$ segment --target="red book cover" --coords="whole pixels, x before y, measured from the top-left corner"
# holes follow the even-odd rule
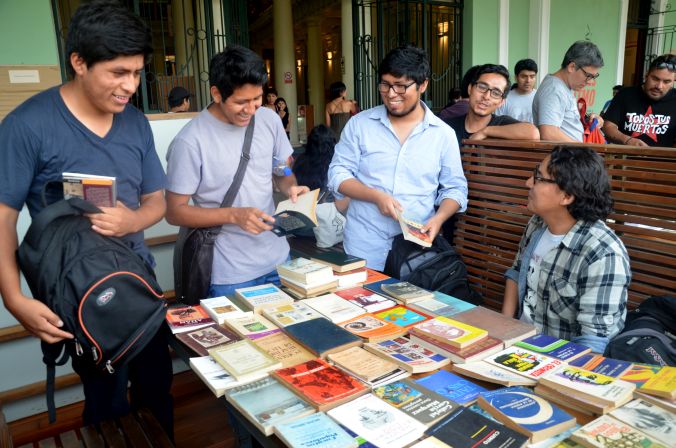
[[[367,388],[354,377],[320,359],[316,359],[291,367],[277,370],[271,373],[295,393],[311,402],[315,408],[321,411],[327,410],[353,399],[367,392]]]
[[[198,305],[194,306],[182,306],[169,308],[166,315],[166,320],[171,328],[195,326],[202,324],[210,324],[214,323],[210,316]]]

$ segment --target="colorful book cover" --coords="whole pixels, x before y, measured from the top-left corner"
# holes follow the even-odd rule
[[[199,329],[177,334],[175,337],[195,352],[201,356],[207,356],[209,349],[222,345],[239,341],[241,337],[233,332],[217,325],[212,325]]]
[[[255,314],[254,315],[246,316],[230,319],[226,319],[224,325],[231,329],[243,337],[253,340],[260,337],[264,337],[272,334],[280,332],[280,329],[261,315]]]
[[[544,334],[537,334],[517,342],[516,345],[534,352],[539,353],[568,362],[591,351],[590,348],[569,341]]]
[[[310,307],[302,302],[296,302],[263,309],[262,314],[275,324],[281,327],[317,318],[323,317],[320,313]]]
[[[504,349],[503,341],[489,336],[474,343],[463,349],[459,349],[441,341],[426,337],[421,334],[410,334],[411,341],[428,348],[439,352],[450,359],[454,363],[462,363],[475,361],[483,359]]]
[[[362,308],[367,312],[372,313],[395,306],[396,302],[393,300],[384,296],[380,295],[361,287],[350,288],[336,291],[335,294],[340,297]]]
[[[374,269],[367,268],[367,279],[364,283],[364,284],[368,284],[382,281],[383,280],[389,279],[390,277],[378,271],[372,270]]]
[[[353,436],[351,435],[323,412],[320,412],[288,422],[277,424],[274,428],[274,433],[288,446],[296,448],[355,448],[358,446]]]
[[[667,398],[672,400],[676,398],[676,367],[667,366],[663,366],[653,377],[640,386],[640,391],[646,393],[657,396]]]
[[[478,385],[459,376],[445,370],[441,370],[433,374],[416,380],[417,383],[426,388],[452,400],[464,406],[474,402],[481,393],[486,391],[486,389]]]
[[[631,362],[609,358],[607,358],[599,354],[588,353],[568,362],[570,365],[578,367],[604,375],[616,378],[621,376],[625,372],[632,366]]]
[[[630,402],[621,407],[610,412],[611,416],[644,432],[651,437],[666,445],[674,443],[676,435],[676,414],[668,411],[656,405],[639,399]]]
[[[450,317],[462,312],[475,308],[475,305],[474,305],[438,291],[434,291],[433,294],[434,297],[430,299],[425,299],[411,304],[409,308],[434,316],[439,316]]]
[[[587,395],[593,400],[603,404],[614,406],[618,406],[625,403],[630,400],[635,389],[635,385],[612,377],[593,372],[573,366],[563,365],[552,371],[551,371],[539,378],[540,383],[556,390],[569,389]]]
[[[429,291],[407,282],[399,282],[397,283],[384,284],[380,287],[383,291],[392,297],[406,304],[429,298],[433,298],[434,295]]]
[[[564,363],[560,360],[553,358],[516,346],[512,346],[502,351],[487,357],[485,361],[498,366],[527,377],[537,379],[552,370],[553,370]]]
[[[480,393],[478,404],[508,426],[530,437],[532,442],[538,442],[567,430],[576,424],[575,418],[543,398],[536,395],[530,389],[519,386],[515,386]]]
[[[235,291],[237,296],[241,298],[252,311],[257,312],[264,307],[277,306],[288,303],[292,303],[293,299],[273,284],[265,284],[263,285],[237,289]]]
[[[462,375],[489,382],[506,386],[533,386],[537,384],[537,381],[511,372],[505,369],[493,365],[483,361],[478,361],[474,362],[453,364],[453,371],[460,373]]]
[[[607,415],[603,415],[582,427],[571,436],[573,440],[587,447],[597,447],[601,448],[612,447],[629,447],[652,448],[666,448],[666,446],[652,439],[646,434],[614,418]]]
[[[354,377],[320,359],[316,359],[292,367],[280,369],[271,373],[293,391],[307,398],[318,410],[325,410],[344,402],[355,398],[367,392],[367,388]]]
[[[168,309],[166,315],[166,320],[171,330],[174,334],[193,330],[211,325],[215,323],[213,319],[203,310],[201,306],[196,305],[194,306],[173,306]]]
[[[290,337],[316,355],[316,356],[323,357],[328,354],[349,348],[353,346],[360,346],[362,343],[362,339],[355,335],[324,318],[319,318],[287,326],[283,329]]]
[[[450,363],[450,360],[437,352],[428,349],[412,342],[405,338],[401,337],[376,343],[365,344],[364,348],[376,354],[383,356],[387,359],[391,359],[407,370],[413,373],[426,372],[432,371]]]
[[[430,319],[431,317],[421,313],[416,312],[403,306],[397,306],[374,314],[384,320],[405,328],[415,325]]]
[[[410,333],[414,335],[419,335],[435,339],[457,348],[464,348],[482,339],[486,338],[488,334],[486,330],[465,324],[455,320],[441,316],[436,317],[418,324],[410,328]]]
[[[487,330],[489,336],[503,341],[506,348],[519,341],[536,333],[535,327],[531,324],[529,324],[481,306],[479,306],[466,311],[464,311],[453,316],[455,320]]]
[[[400,282],[400,280],[391,277],[387,277],[387,278],[380,280],[364,284],[363,287],[375,293],[389,297],[389,295],[382,289],[382,285],[387,284],[392,284]],[[368,282],[368,276],[367,279]]]
[[[460,407],[459,404],[445,397],[415,383],[407,379],[403,379],[373,388],[372,393],[387,403],[399,409],[408,415],[414,418],[428,427]]]
[[[376,342],[401,336],[406,332],[403,328],[376,316],[367,314],[353,318],[347,321],[336,324],[368,342]]]
[[[227,297],[225,296],[217,297],[209,298],[200,300],[200,305],[209,315],[213,320],[219,324],[223,324],[226,319],[243,316],[251,313],[242,310]]]

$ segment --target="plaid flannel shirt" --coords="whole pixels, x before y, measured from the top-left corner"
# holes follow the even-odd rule
[[[538,332],[584,344],[601,354],[611,338],[622,330],[626,316],[627,290],[631,277],[628,254],[622,242],[604,222],[599,220],[593,222],[579,221],[571,228],[557,248],[553,249],[542,259],[536,294],[537,300],[533,320]],[[519,250],[511,267],[505,274],[518,284],[519,317],[523,311],[522,303],[526,294],[528,266],[532,253],[546,228],[544,221],[537,215],[531,218],[520,242]]]

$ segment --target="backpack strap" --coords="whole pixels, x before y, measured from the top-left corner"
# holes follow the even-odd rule
[[[64,365],[69,359],[69,355],[67,350],[65,341],[63,341],[53,344],[46,343],[45,341],[41,341],[41,346],[43,353],[43,361],[45,364],[47,369],[46,388],[46,397],[49,420],[50,424],[56,422],[56,412],[54,396],[55,392],[55,367]]]
[[[38,244],[39,238],[49,223],[58,218],[68,216],[74,216],[81,215],[85,213],[101,213],[100,209],[92,204],[80,198],[72,198],[57,202],[45,208],[34,218],[24,239],[28,244],[35,247]]]
[[[231,207],[240,188],[250,157],[250,152],[255,122],[255,115],[252,115],[249,123],[246,129],[242,151],[238,167],[233,180],[221,204],[220,208],[226,208]]]

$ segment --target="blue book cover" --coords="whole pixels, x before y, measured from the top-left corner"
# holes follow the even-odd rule
[[[447,317],[457,314],[461,312],[475,308],[475,305],[438,291],[433,292],[435,299],[447,305],[447,306],[437,311],[437,315],[441,315]]]
[[[418,313],[403,306],[396,306],[385,310],[374,313],[378,317],[384,320],[395,324],[401,327],[408,327],[429,319],[429,317]]]
[[[338,326],[327,319],[323,318],[317,318],[283,327],[283,331],[310,351],[320,357],[331,352],[361,345],[361,338]]]
[[[525,387],[515,386],[482,392],[479,398],[479,405],[489,412],[493,409],[506,418],[531,433],[538,433],[561,425],[561,432],[575,425],[575,418]],[[500,415],[495,416],[500,419]]]
[[[386,297],[392,297],[384,291],[383,291],[381,287],[383,284],[400,283],[401,280],[391,277],[386,279],[371,283],[365,284],[363,286],[364,288],[381,295],[383,295]]]
[[[568,361],[590,352],[590,348],[585,346],[544,334],[536,334],[514,344],[519,347],[525,348],[534,352],[543,354],[564,361]]]
[[[357,446],[354,440],[354,437],[347,433],[343,428],[322,412],[320,412],[293,421],[276,425],[274,431],[287,445],[296,448],[342,448],[352,446]]]
[[[620,376],[631,367],[632,363],[627,361],[608,358],[598,354],[589,353],[581,356],[569,362],[569,365],[582,368],[600,374],[616,378]]]
[[[476,384],[450,372],[441,370],[433,374],[416,380],[417,383],[424,387],[450,399],[463,406],[476,400],[480,393],[485,392],[486,389]]]

